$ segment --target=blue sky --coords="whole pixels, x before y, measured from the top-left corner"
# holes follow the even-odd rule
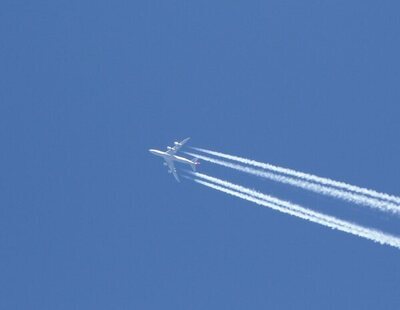
[[[159,159],[147,153],[149,148],[162,148],[176,140],[191,136],[191,145],[213,149],[300,170],[393,194],[399,195],[399,98],[400,56],[398,1],[91,1],[6,1],[1,4],[0,32],[3,42],[0,48],[0,138],[2,143],[0,189],[0,308],[13,309],[398,309],[400,305],[399,285],[400,271],[398,250],[281,214],[200,186],[188,180],[178,184],[166,172]],[[291,201],[400,233],[397,219],[313,194],[275,184],[202,163],[201,170]]]

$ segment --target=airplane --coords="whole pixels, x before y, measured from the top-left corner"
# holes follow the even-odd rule
[[[175,155],[179,150],[190,138],[186,138],[180,142],[174,142],[174,146],[172,147],[167,146],[167,151],[163,152],[163,151],[153,149],[149,149],[149,152],[157,156],[163,157],[164,161],[163,165],[168,167],[168,172],[172,174],[179,183],[180,181],[174,164],[174,160],[181,163],[188,164],[192,167],[193,171],[196,171],[196,166],[200,164],[197,158],[193,158],[192,160]]]

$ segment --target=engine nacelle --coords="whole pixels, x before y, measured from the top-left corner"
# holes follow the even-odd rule
[[[172,150],[173,148],[168,146],[167,149],[168,150]]]
[[[177,145],[182,145],[178,142],[176,141],[175,140],[174,145],[179,146]]]

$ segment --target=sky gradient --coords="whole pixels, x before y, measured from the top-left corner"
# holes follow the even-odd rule
[[[151,148],[163,149],[172,142],[191,136],[190,146],[203,147],[303,171],[399,196],[400,121],[399,1],[119,1],[6,1],[1,4],[0,32],[3,42],[0,48],[0,139],[1,143],[0,212],[0,309],[400,309],[400,251],[279,213],[201,186],[185,179],[179,185],[167,172],[160,159],[147,152]],[[398,218],[202,162],[200,171],[327,213],[400,234]]]

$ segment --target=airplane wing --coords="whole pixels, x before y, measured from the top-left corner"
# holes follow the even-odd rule
[[[185,139],[180,142],[174,142],[174,146],[172,147],[167,147],[167,153],[171,155],[174,155],[177,151],[178,153],[179,149],[191,138],[187,138]]]
[[[170,173],[172,173],[175,178],[179,183],[180,181],[180,180],[178,176],[175,168],[174,163],[172,160],[169,160],[165,159],[165,161],[167,165],[169,170],[167,171]]]

